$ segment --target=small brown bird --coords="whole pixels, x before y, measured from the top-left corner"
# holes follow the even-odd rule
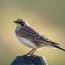
[[[65,52],[65,49],[61,48],[58,43],[52,41],[48,39],[43,36],[42,36],[37,32],[30,27],[25,21],[21,19],[17,19],[16,21],[13,21],[17,24],[19,24],[16,28],[15,32],[17,37],[18,38],[20,42],[29,47],[33,48],[30,52],[25,55],[34,55],[34,52],[39,48],[47,46],[54,47],[59,49]]]

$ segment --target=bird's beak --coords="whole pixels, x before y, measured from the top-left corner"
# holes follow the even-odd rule
[[[15,23],[17,23],[17,21],[12,21]]]

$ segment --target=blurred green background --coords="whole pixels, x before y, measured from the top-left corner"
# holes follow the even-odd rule
[[[10,63],[14,60],[16,56],[19,56],[25,54],[29,51],[31,50],[31,49],[21,44],[20,43],[17,39],[14,32],[16,25],[12,22],[15,20],[19,18],[25,19],[30,25],[30,26],[38,31],[39,31],[40,34],[45,36],[50,39],[56,42],[59,42],[63,48],[64,46],[65,48],[65,0],[0,0],[0,65],[10,65]],[[36,52],[36,55],[44,56],[46,59],[49,65],[65,65],[65,53],[59,50],[51,48],[43,47],[45,48],[43,48],[40,50]]]

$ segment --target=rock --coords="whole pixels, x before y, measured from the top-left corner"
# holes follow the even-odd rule
[[[13,65],[47,65],[46,61],[45,61],[44,57],[38,56],[28,56],[24,55],[22,56],[17,56],[15,60],[10,64]]]

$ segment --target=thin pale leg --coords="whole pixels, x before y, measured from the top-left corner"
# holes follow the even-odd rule
[[[30,52],[25,55],[33,55],[34,53],[37,49],[35,48],[33,48]]]

